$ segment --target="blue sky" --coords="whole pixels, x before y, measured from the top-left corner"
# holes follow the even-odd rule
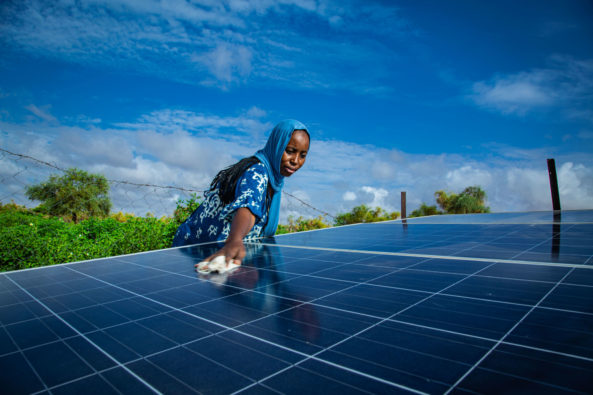
[[[400,190],[408,193],[408,212],[425,202],[434,205],[434,191],[441,189],[457,192],[472,184],[485,188],[492,211],[549,210],[551,206],[545,158],[556,158],[563,209],[593,208],[593,4],[589,1],[356,1],[304,0],[210,1],[93,0],[55,1],[2,1],[0,7],[0,147],[66,167],[79,167],[114,179],[204,189],[217,171],[261,147],[275,122],[293,117],[308,125],[313,137],[309,159],[304,168],[286,183],[286,191],[332,215],[362,203],[399,211]],[[3,156],[1,197],[24,202],[13,174],[22,164]],[[298,203],[285,198],[283,215],[316,215]],[[131,206],[114,195],[116,209],[140,211],[151,208]]]

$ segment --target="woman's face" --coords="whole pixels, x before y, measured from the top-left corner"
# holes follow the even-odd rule
[[[281,159],[280,170],[281,175],[285,177],[289,177],[302,167],[305,162],[309,147],[309,135],[303,130],[295,130],[292,135],[290,140],[287,145]]]

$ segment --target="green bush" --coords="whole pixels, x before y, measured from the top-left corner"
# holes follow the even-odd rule
[[[339,226],[350,224],[376,222],[394,220],[399,217],[399,212],[388,212],[380,207],[373,209],[363,204],[355,207],[348,213],[338,214],[334,221],[334,225]]]
[[[302,216],[295,220],[293,216],[288,216],[288,225],[279,224],[277,229],[276,234],[283,234],[288,233],[305,231],[309,230],[320,229],[329,227],[330,225],[325,222],[323,217],[321,216],[311,219],[306,219],[302,217]]]
[[[417,209],[412,211],[410,215],[411,219],[413,217],[417,217],[435,215],[443,214],[443,212],[439,211],[435,205],[430,206],[426,205],[428,204],[422,203],[420,207]]]
[[[55,217],[47,217],[18,206],[0,205],[0,270],[12,270],[119,255],[170,247],[177,225],[173,220],[165,219],[132,217],[123,223],[111,218],[100,219],[92,218],[74,224]]]

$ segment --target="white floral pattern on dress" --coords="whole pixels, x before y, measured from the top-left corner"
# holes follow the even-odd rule
[[[266,197],[268,182],[268,174],[264,163],[257,163],[247,169],[238,182],[234,200],[229,204],[225,206],[220,199],[218,187],[211,191],[206,191],[204,201],[178,229],[173,242],[173,246],[178,246],[213,241],[223,241],[228,238],[232,221],[237,210],[242,207],[248,208],[256,217],[255,225],[244,239],[252,239],[261,236],[268,217],[268,210]]]

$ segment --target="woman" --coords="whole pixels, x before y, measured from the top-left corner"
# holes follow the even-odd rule
[[[217,174],[205,195],[205,200],[178,229],[173,242],[173,247],[212,241],[226,241],[222,249],[208,257],[205,261],[209,261],[220,255],[224,255],[229,263],[233,258],[238,265],[246,254],[242,239],[247,239],[274,235],[278,224],[281,195],[285,177],[289,177],[304,165],[309,148],[310,137],[305,125],[295,120],[285,120],[275,126],[264,148],[251,157],[245,158]]]

